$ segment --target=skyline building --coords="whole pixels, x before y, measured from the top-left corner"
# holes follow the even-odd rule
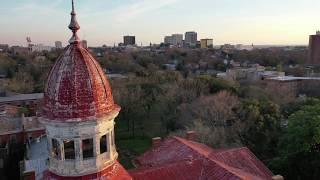
[[[213,48],[213,39],[202,39],[200,40],[201,46],[202,49],[209,48]]]
[[[191,31],[187,32],[185,34],[185,45],[188,46],[196,46],[197,42],[197,32]]]
[[[164,43],[170,45],[172,45],[172,36],[165,36],[164,39]]]
[[[310,35],[309,38],[309,45],[308,58],[306,64],[309,65],[320,65],[320,31],[317,31],[315,35]]]
[[[177,46],[182,46],[183,44],[183,34],[172,34],[172,45]]]
[[[135,36],[131,36],[127,35],[128,36],[124,36],[123,38],[124,42],[123,40],[125,46],[131,45],[135,45],[136,43]]]
[[[177,46],[181,46],[179,47],[183,46],[183,34],[173,34],[170,36],[165,36],[164,39],[164,43],[170,45]]]

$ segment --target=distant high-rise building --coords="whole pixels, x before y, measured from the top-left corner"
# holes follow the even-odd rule
[[[87,41],[86,40],[82,40],[81,42],[83,47],[86,48],[88,48]]]
[[[309,53],[307,63],[309,65],[320,65],[320,31],[317,31],[315,35],[310,35],[309,40]]]
[[[186,32],[185,35],[185,45],[188,46],[196,46],[197,42],[197,32],[192,31],[190,32]]]
[[[125,36],[123,37],[124,41],[124,44],[125,46],[130,45],[135,45],[136,44],[135,37],[136,36]]]
[[[177,46],[182,46],[183,44],[183,34],[173,34],[170,36],[165,36],[164,39],[164,43],[167,44]]]
[[[183,34],[172,34],[172,45],[178,46],[182,46],[183,44]]]
[[[200,40],[201,44],[201,48],[213,48],[213,39],[202,39]]]
[[[166,44],[172,45],[172,36],[165,36],[164,41],[165,45]]]
[[[58,49],[62,49],[63,48],[62,43],[61,41],[56,41],[55,44],[55,48]]]
[[[167,44],[177,46],[182,46],[183,44],[183,34],[173,34],[170,36],[165,36],[164,39],[164,43]]]

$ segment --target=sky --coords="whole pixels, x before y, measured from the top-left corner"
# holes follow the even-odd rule
[[[81,27],[79,33],[80,39],[86,39],[90,46],[112,45],[121,42],[123,35],[135,35],[137,44],[161,43],[165,35],[177,33],[183,34],[187,31],[198,31],[198,38],[214,38],[214,44],[250,44],[263,45],[267,44],[280,45],[308,45],[308,35],[313,34],[320,28],[320,0],[314,0],[75,0],[77,17]],[[71,0],[0,0],[0,44],[7,43],[11,45],[26,45],[26,37],[30,36],[34,44],[44,44],[53,46],[55,41],[60,40],[65,46],[72,33],[67,28],[70,21]]]

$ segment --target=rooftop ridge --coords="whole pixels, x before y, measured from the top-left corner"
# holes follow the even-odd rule
[[[209,156],[213,151],[214,153],[214,149],[213,149],[208,146],[204,144],[199,143],[195,141],[191,141],[180,137],[174,136],[173,137],[173,138],[179,141],[184,144],[190,148],[207,157],[209,157]],[[204,154],[203,150],[205,150],[199,147],[197,147],[193,144],[191,143],[196,143],[196,144],[201,146],[208,149],[205,149],[208,150],[208,153]]]

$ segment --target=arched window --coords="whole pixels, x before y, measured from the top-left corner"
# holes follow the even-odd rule
[[[53,158],[55,158],[59,160],[61,160],[61,153],[60,149],[61,151],[60,145],[58,141],[59,140],[53,139],[52,140],[52,154]]]
[[[64,145],[64,150],[65,158],[66,160],[70,160],[75,159],[75,152],[74,141],[70,140],[71,141],[67,140],[65,140],[63,141]]]
[[[100,154],[102,154],[108,151],[107,144],[107,135],[103,135],[100,139]]]
[[[93,149],[93,139],[86,139],[82,140],[82,145],[83,155],[83,159],[90,158],[92,158],[94,156]]]

